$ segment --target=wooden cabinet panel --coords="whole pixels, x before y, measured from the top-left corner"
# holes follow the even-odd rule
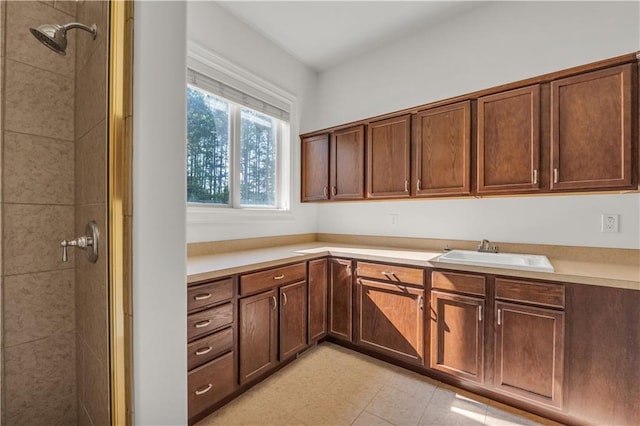
[[[233,351],[188,373],[188,417],[192,418],[231,393],[235,389],[234,370],[234,358]]]
[[[477,193],[501,193],[530,191],[539,189],[540,123],[540,85],[527,87],[478,98],[477,131]]]
[[[471,101],[466,101],[420,112],[413,116],[412,125],[412,134],[414,150],[412,186],[412,193],[417,196],[426,195],[434,196],[439,195],[470,194],[471,132]]]
[[[187,303],[188,311],[191,311],[232,298],[234,292],[232,279],[227,279],[225,280],[189,287],[187,291]]]
[[[640,347],[640,291],[633,289],[624,289],[576,284],[566,284],[567,288],[565,381],[567,392],[565,397],[564,408],[579,420],[574,423],[609,425],[637,425],[640,418]]]
[[[280,332],[279,347],[279,359],[282,361],[306,347],[307,343],[307,281],[303,281],[284,286],[279,289],[280,302],[279,319],[279,328]]]
[[[496,316],[495,363],[494,386],[499,390],[556,407],[562,407],[562,394],[564,363],[564,313],[548,309],[524,306],[502,302],[496,302]]]
[[[352,341],[352,298],[352,260],[336,259],[330,259],[329,263],[330,267],[329,282],[329,323],[328,332],[330,335],[343,340]]]
[[[632,188],[632,127],[638,112],[633,113],[633,89],[632,78],[634,71],[631,64],[610,68],[551,82],[552,133],[551,140],[551,165],[552,169],[551,190],[614,188]]]
[[[308,270],[308,281],[309,303],[308,307],[309,311],[308,316],[309,326],[308,324],[309,341],[315,341],[325,336],[327,331],[327,294],[328,274],[327,276],[328,266],[327,259],[309,261]]]
[[[367,198],[396,198],[409,197],[410,165],[410,114],[369,123],[367,127]]]
[[[331,199],[339,200],[356,199],[360,199],[364,198],[364,125],[360,125],[349,128],[338,130],[331,134],[330,159],[331,169],[330,173]]]
[[[424,290],[405,286],[385,284],[367,280],[358,279],[358,301],[359,305],[358,332],[358,343],[362,345],[407,362],[422,365],[424,350]]]
[[[204,337],[188,344],[188,371],[211,360],[226,352],[227,352],[233,349],[233,327],[229,327],[225,329]]]
[[[243,298],[239,300],[239,369],[240,383],[243,384],[261,375],[277,364],[277,323],[278,319],[277,312],[278,305],[276,295],[277,290],[273,289],[253,296]]]
[[[472,297],[431,291],[431,346],[430,367],[452,375],[479,383],[484,382],[484,330],[483,319],[485,303],[483,299]]]
[[[485,276],[460,273],[437,271],[433,271],[431,287],[437,289],[480,296],[481,297],[485,297],[485,280],[486,282]]]
[[[196,338],[233,322],[233,303],[225,303],[225,304],[190,315],[187,317],[188,335],[188,339],[192,340]]]
[[[240,278],[240,295],[243,296],[285,284],[298,281],[305,280],[306,276],[306,263],[297,263],[297,264],[273,268],[258,272],[242,275]]]
[[[303,138],[301,142],[302,159],[301,164],[301,174],[302,178],[301,187],[301,198],[303,202],[308,201],[317,201],[329,199],[329,133]]]
[[[495,283],[495,298],[508,301],[516,301],[560,308],[564,308],[565,304],[565,299],[564,284],[559,284],[536,282],[532,282],[512,279],[496,278]]]
[[[380,264],[364,262],[357,262],[357,275],[360,277],[365,277],[392,282],[401,282],[405,284],[411,284],[419,286],[424,286],[424,271],[423,269],[400,266],[396,265]]]

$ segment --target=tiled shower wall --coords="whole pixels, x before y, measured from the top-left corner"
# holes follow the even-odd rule
[[[2,1],[0,14],[2,47],[0,58],[0,79],[3,83],[0,95],[0,129],[2,185],[2,230],[1,281],[2,289],[2,423],[7,425],[70,424],[108,424],[108,365],[106,289],[106,245],[102,242],[100,262],[90,265],[83,253],[70,250],[69,263],[62,263],[60,241],[84,235],[84,224],[91,219],[96,220],[105,237],[106,79],[107,35],[106,2],[45,1]],[[60,56],[41,45],[28,31],[29,27],[47,23],[67,23],[78,20],[98,24],[100,34],[94,42],[87,33],[76,30],[69,33],[67,56]]]
[[[95,40],[83,36],[89,33],[77,34],[75,107],[75,235],[85,235],[85,224],[92,220],[96,221],[101,234],[100,253],[97,263],[89,263],[81,252],[76,259],[76,322],[77,336],[76,343],[78,406],[78,424],[109,425],[109,373],[107,259],[106,193],[107,119],[108,1],[87,0],[77,2],[77,21],[90,25],[95,23],[98,27],[98,34]]]

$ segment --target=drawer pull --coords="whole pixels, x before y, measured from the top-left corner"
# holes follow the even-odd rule
[[[213,386],[212,384],[208,384],[208,385],[195,391],[195,395],[199,396],[204,394],[211,390]]]
[[[206,327],[210,325],[212,321],[210,320],[206,320],[195,323],[194,326],[196,328],[201,328]]]
[[[211,346],[207,346],[209,347],[199,349],[195,351],[195,355],[198,356],[204,355],[208,353],[212,350],[212,348]]]
[[[280,280],[284,279],[285,275],[283,273],[282,275],[274,276],[273,279],[276,280]]]
[[[380,273],[383,273],[381,274],[388,278],[392,278],[395,277],[395,273],[394,272],[390,272],[384,271]]]
[[[212,294],[210,293],[203,293],[194,296],[194,300],[199,301],[208,299],[212,297]]]

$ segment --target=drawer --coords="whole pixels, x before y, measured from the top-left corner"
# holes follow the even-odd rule
[[[233,279],[227,279],[225,280],[199,285],[188,288],[187,292],[188,304],[187,309],[190,311],[233,298]]]
[[[243,275],[240,278],[240,293],[242,296],[289,283],[306,279],[306,263],[300,263],[293,265],[285,266],[254,273]]]
[[[188,333],[188,339],[191,340],[197,337],[205,334],[213,330],[231,323],[233,322],[233,303],[227,303],[222,305],[203,311],[194,314],[188,315],[187,319]]]
[[[495,298],[501,300],[513,301],[562,308],[565,306],[565,290],[563,284],[558,284],[538,282],[532,282],[500,278],[496,278],[495,283],[496,292]]]
[[[412,284],[420,286],[424,286],[424,269],[405,267],[393,265],[378,264],[362,262],[357,262],[357,275],[360,277],[364,277],[391,282],[400,282],[408,284]]]
[[[235,387],[234,380],[234,353],[231,352],[188,373],[188,416],[191,418],[200,413],[226,396],[232,393]]]
[[[432,289],[436,289],[480,296],[485,297],[485,276],[449,272],[435,271],[432,274],[432,281],[431,285]]]
[[[233,328],[230,327],[213,334],[194,341],[194,342],[188,344],[188,370],[191,370],[219,356],[220,355],[233,349]]]

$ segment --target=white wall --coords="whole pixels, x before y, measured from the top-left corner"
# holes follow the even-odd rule
[[[134,32],[134,167],[133,282],[134,319],[133,341],[134,419],[136,425],[182,425],[187,423],[186,349],[186,254],[185,231],[186,169],[184,141],[185,137],[186,45],[186,5],[182,2],[166,2],[140,1],[135,4]]]
[[[313,109],[315,104],[316,74],[280,48],[263,37],[215,3],[199,1],[187,3],[188,39],[207,49],[249,72],[297,96],[297,107],[292,117],[291,128],[291,212],[274,219],[272,215],[248,214],[220,214],[210,223],[189,222],[187,229],[188,242],[211,241],[315,232],[316,224],[316,209],[314,205],[300,204],[300,146],[298,134],[309,129],[307,122],[315,116]]]
[[[496,2],[478,8],[451,20],[319,74],[317,110],[311,127],[317,129],[450,97],[639,50],[640,46],[640,4],[635,2]],[[631,248],[640,248],[640,194],[617,195],[416,201],[373,203],[324,204],[318,206],[318,232],[411,236],[477,240],[483,238],[498,241]],[[600,213],[621,213],[620,234],[603,234],[599,232]],[[399,214],[399,223],[392,228],[389,213]]]

